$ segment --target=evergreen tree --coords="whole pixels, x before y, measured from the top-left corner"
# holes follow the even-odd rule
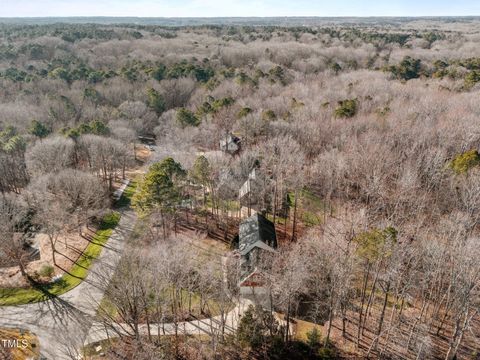
[[[147,214],[154,210],[158,209],[162,213],[166,213],[173,212],[181,200],[181,180],[185,177],[185,172],[179,163],[175,162],[172,158],[167,158],[162,161],[151,165],[143,180],[139,184],[138,189],[132,199],[132,205],[139,213]]]
[[[29,133],[40,138],[45,138],[51,132],[45,124],[36,120],[33,120],[31,124],[29,129]]]
[[[199,125],[201,121],[196,116],[193,112],[185,108],[180,108],[177,112],[176,117],[177,123],[183,128],[187,127],[188,126],[197,126]]]
[[[147,91],[148,101],[148,106],[154,111],[155,111],[157,115],[160,115],[165,111],[166,107],[165,101],[162,95],[156,90],[152,88],[151,88]]]

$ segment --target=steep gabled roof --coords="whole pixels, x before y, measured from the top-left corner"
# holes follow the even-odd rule
[[[239,144],[241,141],[241,139],[231,134],[228,134],[226,138],[224,138],[220,139],[220,144],[221,146],[225,146],[228,144]]]
[[[242,256],[250,252],[253,248],[258,247],[268,251],[274,251],[277,247],[277,242],[274,224],[266,218],[260,214],[256,213],[240,223],[239,234],[239,251]]]
[[[219,143],[220,145],[220,149],[223,151],[227,151],[232,153],[237,152],[240,148],[241,139],[231,134],[229,134],[226,138],[220,139]]]

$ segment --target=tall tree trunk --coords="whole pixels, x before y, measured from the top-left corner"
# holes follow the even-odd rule
[[[19,266],[19,267],[22,277],[28,280],[29,277],[26,271],[25,265],[24,265],[22,260],[21,259],[17,262]]]
[[[53,263],[56,267],[57,263],[56,262],[56,255],[55,257],[56,251],[55,243],[57,241],[51,236],[49,234],[49,238],[52,252],[52,257]]]
[[[286,210],[285,217],[285,222],[284,226],[285,240],[287,239],[288,221],[289,217],[289,213],[290,209],[289,209],[288,205]],[[285,195],[285,201],[287,202],[287,206],[288,204],[288,191]]]
[[[363,319],[362,314],[363,316],[363,309],[365,301],[367,285],[371,267],[371,264],[368,260],[367,265],[367,269],[364,276],[364,280],[362,288],[361,301],[361,305],[359,311],[359,316],[357,332],[356,346],[358,349],[359,345],[361,336],[363,332],[362,329]]]
[[[369,297],[364,315],[362,334],[365,328],[365,325],[368,318],[370,314],[370,307],[375,297],[376,285],[377,283],[380,270],[380,262],[377,262],[377,267],[375,271],[375,275],[372,286],[371,292]]]
[[[288,343],[289,341],[290,321],[290,314],[291,306],[290,295],[288,298],[287,310],[286,319],[286,325],[285,342]]]
[[[460,316],[455,325],[455,329],[450,342],[448,350],[446,355],[445,360],[450,360],[455,359],[460,345],[463,339],[464,333],[466,329],[467,329],[472,318],[478,313],[478,309],[471,314],[469,314],[469,308],[467,307],[463,315],[463,321],[460,326]]]
[[[397,290],[395,297],[394,305],[393,306],[391,310],[389,322],[389,325],[385,339],[385,344],[379,356],[381,357],[384,351],[387,349],[389,342],[391,331],[393,327],[394,320],[397,309],[397,305],[399,300],[399,295]]]
[[[273,222],[275,225],[276,220],[277,206],[277,180],[275,180],[274,190],[273,203]]]
[[[330,296],[328,322],[327,333],[324,344],[325,347],[328,346],[329,341],[331,332],[333,317],[334,298],[333,291],[332,292]]]
[[[425,310],[427,303],[427,301],[424,297],[423,301],[420,314],[419,315],[415,320],[415,321],[412,325],[406,347],[408,351],[411,341],[414,334],[415,329],[418,323],[422,317]]]
[[[152,338],[150,324],[150,318],[148,308],[148,304],[145,304],[145,311],[146,319],[147,331],[149,342],[152,343]]]
[[[386,308],[388,301],[389,292],[390,288],[390,280],[387,284],[387,287],[386,287],[384,300],[378,326],[377,333],[377,337],[375,341],[375,345],[374,348],[376,351],[378,344],[381,334],[383,326],[384,319]]]
[[[294,208],[293,221],[292,230],[292,234],[291,241],[293,241],[295,240],[295,236],[297,219],[297,209],[298,193],[298,189],[295,189],[295,193]]]

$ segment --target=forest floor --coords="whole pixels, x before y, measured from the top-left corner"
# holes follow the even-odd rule
[[[205,223],[199,222],[205,218],[199,219],[190,213],[188,216],[184,213],[178,222],[176,233],[169,234],[177,241],[186,244],[192,247],[192,253],[198,254],[198,261],[202,263],[212,262],[216,262],[221,266],[226,255],[231,251],[229,241],[223,239],[223,232],[217,233],[210,228],[208,232]],[[187,321],[193,319],[200,319],[214,317],[220,314],[220,309],[219,304],[212,300],[202,301],[200,294],[193,292],[182,291],[182,297],[186,303],[179,310],[176,318],[180,321]],[[106,311],[110,317],[116,319],[117,317],[115,306],[108,297],[103,297],[101,304],[102,311]],[[138,241],[137,236],[143,241],[148,241],[142,237],[148,225],[139,220],[135,232],[135,241]],[[164,321],[173,321],[173,314],[169,313],[169,309],[165,309],[164,313],[162,314]],[[163,234],[161,230],[157,237],[162,238]],[[146,319],[141,319],[140,322],[146,322]],[[232,309],[236,305],[232,303],[231,305]],[[151,317],[150,322],[156,322]]]
[[[441,331],[437,333],[441,321],[433,320],[430,327],[414,326],[420,314],[420,304],[405,304],[400,316],[397,306],[394,317],[394,322],[391,322],[394,305],[393,295],[388,298],[388,303],[385,314],[385,320],[376,350],[372,345],[377,336],[381,313],[383,294],[379,292],[375,296],[376,300],[372,304],[357,347],[358,323],[359,314],[355,311],[349,310],[346,317],[345,334],[342,334],[342,320],[340,316],[335,317],[332,326],[330,339],[338,351],[341,358],[350,359],[364,358],[370,350],[370,358],[377,358],[414,359],[418,358],[439,359],[444,359],[448,349],[450,339],[454,330],[454,325],[450,319],[446,319]],[[474,338],[480,331],[480,320],[478,316],[472,322],[472,330],[464,335],[464,340],[458,350],[457,359],[479,359],[480,345]],[[322,334],[326,334],[328,322],[322,326]]]

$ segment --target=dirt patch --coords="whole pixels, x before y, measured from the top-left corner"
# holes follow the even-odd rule
[[[48,235],[44,234],[37,234],[34,240],[38,242],[38,246],[40,253],[40,260],[30,262],[27,266],[27,273],[31,276],[49,266],[53,267],[53,276],[60,276],[70,269],[80,256],[88,245],[95,234],[95,229],[83,227],[81,234],[77,232],[73,232],[59,236],[56,245],[55,261],[57,265],[54,267],[53,254],[50,241]],[[22,275],[18,266],[0,269],[0,287],[6,288],[11,287],[25,287],[29,285],[27,281]]]
[[[136,156],[137,160],[143,163],[147,161],[150,157],[152,153],[152,152],[143,145],[137,145],[135,151]]]
[[[181,227],[177,235],[181,240],[189,243],[205,254],[208,254],[212,256],[216,256],[220,257],[224,255],[230,251],[227,244],[219,241],[209,236],[206,231],[197,230],[191,229],[185,227]]]

